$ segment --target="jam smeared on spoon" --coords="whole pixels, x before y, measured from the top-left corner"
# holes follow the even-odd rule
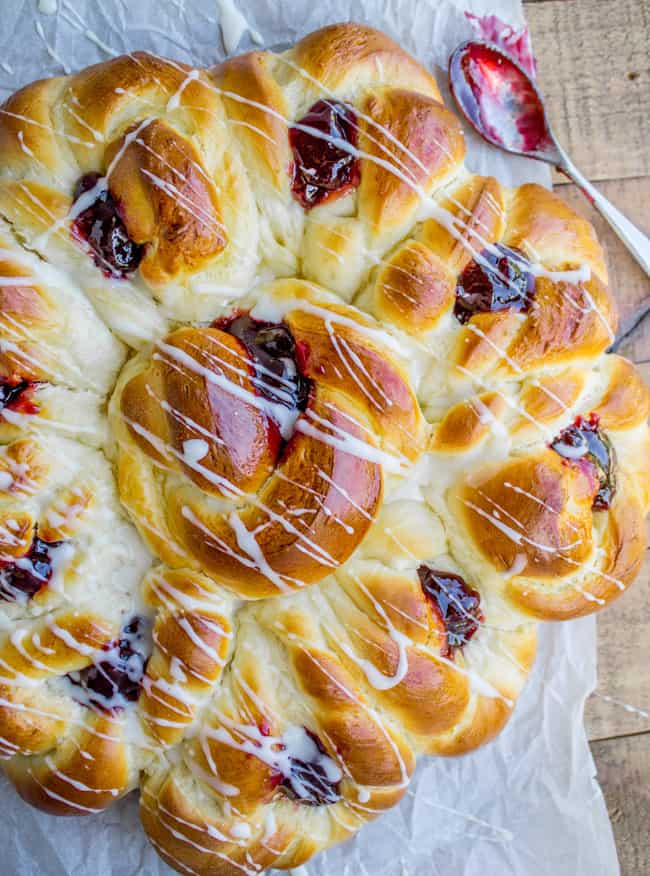
[[[551,153],[555,154],[557,150],[549,130],[543,105],[535,86],[524,70],[511,58],[492,44],[479,41],[472,41],[459,46],[451,56],[449,70],[452,92],[460,108],[471,124],[491,143],[512,152],[543,156],[548,160]]]
[[[87,707],[103,713],[113,715],[123,710],[130,703],[138,700],[148,659],[148,624],[143,618],[135,616],[123,629],[119,639],[106,644],[100,660],[79,671],[69,673],[67,677],[74,687],[72,695],[76,701]]]
[[[474,314],[507,310],[519,312],[529,310],[533,300],[535,289],[535,279],[532,273],[526,270],[527,260],[523,254],[502,244],[496,244],[493,250],[483,250],[480,254],[480,260],[471,260],[458,279],[454,314],[461,323],[467,323]]]
[[[536,77],[537,64],[532,51],[529,30],[525,25],[519,30],[493,14],[477,15],[467,11],[463,14],[470,23],[478,38],[488,42],[494,44],[514,58],[532,77]]]
[[[106,276],[122,280],[137,270],[143,255],[144,248],[131,239],[119,211],[119,206],[107,187],[97,193],[96,199],[78,214],[72,225],[72,235],[86,243],[95,263]],[[75,188],[74,197],[75,202],[83,195],[93,189],[101,178],[99,173],[89,173],[80,178]]]
[[[615,454],[611,443],[599,426],[599,416],[595,413],[591,413],[588,418],[578,415],[572,425],[563,430],[549,446],[570,463],[588,467],[588,474],[596,476],[599,488],[593,501],[593,510],[600,511],[609,509],[616,491],[615,472]]]
[[[287,326],[281,323],[266,322],[253,319],[249,313],[240,313],[231,318],[215,321],[215,327],[236,337],[243,343],[254,362],[255,374],[255,385],[259,393],[273,403],[282,405],[291,410],[304,410],[307,404],[310,388],[310,380],[301,374],[298,365],[296,344],[292,335]]]
[[[443,655],[452,657],[455,651],[464,647],[474,635],[484,618],[480,608],[480,593],[469,587],[461,576],[449,572],[436,570],[422,564],[417,570],[423,592],[439,615],[445,627],[447,635],[447,646]]]
[[[288,729],[283,736],[284,751],[288,756],[288,769],[278,783],[286,795],[302,804],[311,806],[324,805],[332,805],[341,799],[340,784],[342,777],[341,770],[327,753],[319,738],[306,728],[296,726]]]
[[[0,419],[4,410],[12,411],[16,413],[27,414],[37,414],[40,408],[33,398],[33,393],[37,386],[37,382],[19,378],[0,378]]]
[[[534,83],[524,68],[507,53],[492,43],[478,40],[463,43],[451,55],[449,65],[449,77],[452,94],[467,120],[482,137],[490,143],[512,153],[534,158],[550,163],[574,182],[605,219],[646,273],[650,276],[650,240],[602,195],[578,170],[556,140],[547,118],[542,99]]]
[[[0,599],[10,602],[27,602],[48,585],[56,569],[57,560],[62,556],[62,547],[65,552],[64,541],[48,542],[39,538],[35,529],[32,542],[27,553],[22,557],[0,562]]]
[[[289,142],[293,153],[292,190],[294,197],[306,210],[343,194],[360,183],[359,158],[343,145],[348,143],[352,150],[356,149],[358,129],[356,115],[350,106],[334,100],[320,100],[312,106],[306,115],[300,119],[289,130]],[[315,129],[313,134],[303,128]]]

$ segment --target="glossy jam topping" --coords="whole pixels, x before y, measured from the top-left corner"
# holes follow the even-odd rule
[[[308,209],[342,194],[359,184],[360,178],[359,160],[356,151],[358,132],[356,115],[351,107],[341,102],[326,100],[321,100],[314,104],[305,116],[297,121],[289,130],[289,141],[293,153],[292,190],[294,197],[304,208]],[[313,129],[313,133],[304,128]]]
[[[535,289],[535,278],[526,268],[527,261],[521,252],[496,243],[494,250],[482,250],[479,260],[475,259],[468,264],[458,279],[454,314],[461,323],[467,323],[474,314],[507,310],[519,312],[529,310],[533,300]]]
[[[135,616],[123,629],[119,639],[106,644],[94,663],[80,671],[69,673],[67,677],[73,686],[72,696],[76,701],[89,708],[108,714],[118,713],[130,703],[137,701],[140,693],[149,653],[149,625],[145,619]]]
[[[125,225],[120,215],[119,206],[107,188],[102,188],[92,202],[81,211],[74,221],[72,227],[73,235],[86,243],[96,264],[107,277],[124,278],[138,269],[143,253],[143,247],[130,239]],[[78,182],[74,194],[75,202],[83,195],[93,189],[101,178],[96,172],[84,175]]]
[[[301,374],[298,366],[296,345],[293,337],[287,326],[281,323],[274,323],[255,320],[247,313],[241,313],[230,319],[216,321],[216,327],[238,338],[244,345],[253,361],[255,370],[255,386],[259,393],[273,403],[280,404],[290,409],[304,410],[309,396],[310,381]]]
[[[592,412],[588,418],[578,415],[572,425],[563,430],[550,444],[551,448],[570,463],[589,467],[588,474],[594,474],[598,481],[598,490],[593,502],[593,509],[598,511],[607,510],[610,506],[616,490],[615,473],[615,457],[614,450],[607,436],[599,427],[599,416]]]
[[[288,755],[288,770],[279,783],[285,794],[305,805],[313,806],[335,804],[341,797],[340,792],[341,772],[316,735],[304,728],[295,727],[284,735],[285,749]]]
[[[423,564],[418,569],[418,574],[423,591],[443,621],[447,635],[447,654],[452,655],[455,650],[463,648],[475,634],[484,618],[480,608],[480,593],[469,587],[462,577],[452,573],[433,569]]]
[[[543,104],[533,83],[524,70],[496,46],[480,41],[472,41],[461,46],[452,54],[449,67],[449,76],[453,95],[467,119],[490,142],[517,153],[551,154],[556,151],[548,127]]]
[[[24,414],[33,414],[38,413],[39,407],[33,399],[33,393],[37,385],[36,382],[18,378],[0,378],[0,417],[3,410],[8,410]]]
[[[39,538],[35,531],[29,550],[24,556],[7,561],[0,561],[0,598],[6,601],[15,602],[24,602],[30,600],[49,583],[56,569],[57,563],[65,552],[65,542],[61,541],[53,542],[47,542]]]

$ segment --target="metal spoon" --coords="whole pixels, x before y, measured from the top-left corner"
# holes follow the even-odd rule
[[[553,165],[575,183],[594,206],[600,212],[647,274],[650,275],[650,240],[600,193],[578,170],[558,143],[548,121],[541,96],[535,84],[521,66],[497,46],[489,42],[474,40],[462,44],[452,53],[449,64],[449,76],[452,93],[461,111],[475,130],[488,142],[511,153],[541,160]]]

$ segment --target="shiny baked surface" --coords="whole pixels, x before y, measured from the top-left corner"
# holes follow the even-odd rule
[[[552,194],[532,184],[512,190],[465,170],[463,133],[427,72],[382,34],[351,23],[312,33],[283,56],[257,51],[205,71],[137,52],[71,76],[32,84],[12,97],[0,109],[0,442],[0,590],[4,632],[0,645],[0,744],[7,772],[24,799],[57,814],[91,814],[140,785],[144,828],[163,857],[181,872],[232,874],[296,865],[346,837],[404,795],[417,753],[460,754],[490,739],[506,722],[534,658],[536,619],[565,619],[596,610],[626,589],[640,566],[649,493],[648,391],[630,362],[605,354],[617,325],[603,255],[590,226]]]

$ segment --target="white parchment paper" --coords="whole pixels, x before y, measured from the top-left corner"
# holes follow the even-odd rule
[[[298,876],[617,876],[619,869],[610,825],[583,727],[583,704],[596,683],[595,621],[590,618],[562,625],[543,626],[537,663],[509,725],[496,741],[470,756],[454,759],[422,759],[409,792],[401,805],[366,827],[353,840],[315,858]],[[219,28],[220,7],[232,5],[232,0],[0,0],[0,97],[35,78],[72,71],[123,52],[143,48],[203,67],[225,56]],[[138,822],[136,793],[95,818],[57,819],[40,813],[20,801],[4,777],[0,778],[0,875],[5,876],[168,876],[171,872],[147,843]],[[449,51],[473,33],[463,11],[494,13],[516,28],[525,24],[519,0],[259,0],[235,0],[246,19],[269,47],[289,42],[328,22],[353,19],[384,29],[427,65],[445,67]],[[551,184],[547,167],[499,153],[468,132],[469,166],[475,171],[497,175],[506,185],[532,181]],[[250,33],[243,33],[240,50],[251,46]]]

